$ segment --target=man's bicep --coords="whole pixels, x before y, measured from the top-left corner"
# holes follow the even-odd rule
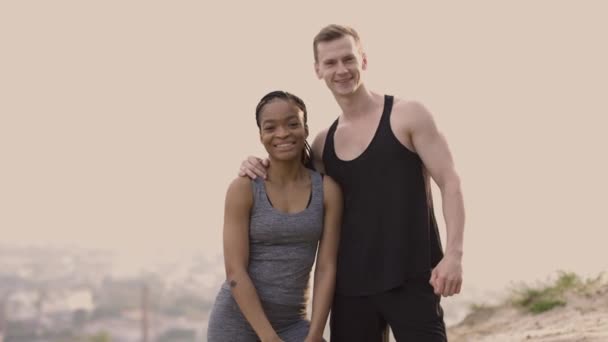
[[[442,133],[438,129],[430,113],[426,112],[420,112],[412,133],[412,142],[416,151],[422,160],[425,167],[438,185],[443,184],[446,179],[454,172],[454,164],[451,152],[447,141]]]
[[[324,163],[323,165],[322,158],[316,158],[313,154],[313,159],[312,159],[314,170],[315,170],[320,173],[325,174]]]
[[[327,129],[319,133],[315,138],[311,147],[313,165],[316,171],[323,173],[325,173],[325,170],[323,162],[323,152],[326,138],[327,134]]]

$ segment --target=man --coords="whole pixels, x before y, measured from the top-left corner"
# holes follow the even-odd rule
[[[322,29],[314,39],[315,70],[319,79],[325,81],[343,112],[330,127],[317,135],[312,145],[313,164],[315,168],[328,174],[341,185],[344,196],[344,216],[338,256],[336,287],[330,323],[332,341],[383,341],[387,335],[388,325],[398,341],[447,341],[440,296],[450,296],[460,292],[462,280],[463,237],[465,214],[460,183],[447,142],[438,130],[431,115],[421,104],[375,93],[367,89],[362,79],[368,63],[357,32],[347,26],[331,25]],[[433,210],[429,176],[435,181],[441,191],[447,235],[445,253],[442,249]],[[266,160],[251,157],[241,165],[241,175],[265,177]]]

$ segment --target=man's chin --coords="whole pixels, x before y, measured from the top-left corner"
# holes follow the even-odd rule
[[[349,83],[349,84],[341,86],[337,86],[333,88],[334,93],[344,96],[353,94],[357,91],[358,87],[358,84]]]
[[[345,88],[339,89],[341,88],[339,88],[332,89],[332,91],[336,96],[349,96],[354,94],[356,89],[350,88]]]

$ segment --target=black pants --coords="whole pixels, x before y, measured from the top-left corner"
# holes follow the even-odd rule
[[[407,282],[402,286],[386,292],[369,296],[349,296],[335,295],[331,313],[330,325],[331,331],[331,342],[379,342],[388,341],[388,327],[389,325],[397,342],[443,342],[447,341],[445,326],[443,319],[443,311],[440,305],[440,296],[435,295],[432,287],[426,279],[415,279]]]

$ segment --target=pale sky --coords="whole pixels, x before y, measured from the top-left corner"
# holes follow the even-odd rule
[[[242,159],[251,154],[263,156],[253,112],[261,95],[279,88],[302,96],[309,109],[309,125],[313,135],[330,124],[340,112],[330,93],[313,73],[312,39],[319,29],[330,23],[349,24],[359,31],[370,63],[364,79],[372,90],[422,102],[432,113],[449,142],[463,183],[467,212],[464,267],[465,281],[478,287],[496,287],[513,280],[537,280],[563,268],[591,275],[608,270],[606,200],[608,191],[606,150],[608,67],[606,4],[601,1],[512,1],[499,3],[480,0],[438,3],[401,1],[346,2],[338,1],[214,3],[214,7],[193,1],[114,1],[92,2],[73,1],[1,2],[0,11],[0,243],[57,244],[110,248],[137,253],[189,250],[220,252],[224,194]]]

